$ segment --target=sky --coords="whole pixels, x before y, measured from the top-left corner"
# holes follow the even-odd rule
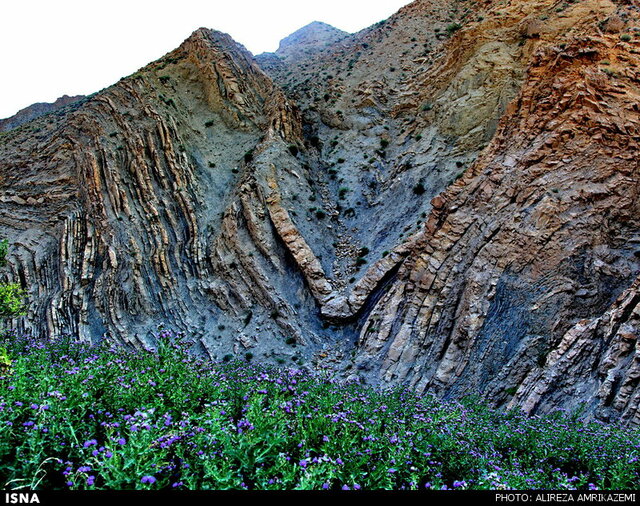
[[[0,0],[0,70],[0,118],[8,117],[34,102],[51,102],[63,95],[91,94],[114,83],[174,49],[198,27],[213,28],[227,33],[255,54],[276,50],[281,39],[312,21],[322,21],[348,32],[356,32],[390,16],[411,0],[183,0],[179,1],[157,0],[111,0],[107,2],[87,0]]]

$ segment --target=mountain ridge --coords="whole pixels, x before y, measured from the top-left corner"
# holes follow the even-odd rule
[[[11,130],[31,121],[41,116],[58,110],[72,104],[76,103],[85,98],[84,95],[71,96],[63,95],[51,103],[47,103],[41,102],[32,104],[22,109],[15,114],[4,119],[0,119],[0,132]]]

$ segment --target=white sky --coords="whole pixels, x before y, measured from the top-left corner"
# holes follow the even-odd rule
[[[52,102],[61,95],[90,94],[114,83],[174,49],[196,29],[202,26],[226,32],[255,54],[276,50],[281,39],[312,21],[322,21],[349,32],[355,32],[390,16],[411,0],[180,0],[113,0],[100,2],[93,0],[0,0],[0,118],[4,118],[35,102]]]

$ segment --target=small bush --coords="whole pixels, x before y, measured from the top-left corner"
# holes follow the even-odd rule
[[[423,183],[418,183],[413,189],[413,193],[417,195],[421,195],[425,193],[426,192],[426,188],[424,187]]]
[[[462,25],[454,22],[454,23],[449,24],[446,28],[447,33],[450,35],[451,35],[462,28]]]

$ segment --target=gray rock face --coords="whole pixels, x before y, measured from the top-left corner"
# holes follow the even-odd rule
[[[638,144],[640,117],[635,81],[636,45],[598,28],[614,14],[632,25],[637,14],[629,7],[593,0],[571,4],[560,13],[551,0],[499,2],[462,11],[458,2],[418,0],[378,25],[349,36],[316,22],[285,40],[276,54],[254,58],[227,35],[201,28],[169,55],[63,113],[45,116],[0,135],[0,235],[11,239],[8,279],[21,281],[31,291],[29,316],[13,323],[43,337],[69,332],[88,340],[111,338],[142,346],[161,325],[195,336],[199,352],[214,359],[251,352],[256,360],[303,365],[383,383],[403,383],[455,399],[474,392],[497,406],[518,406],[531,413],[581,408],[584,416],[638,424],[637,356],[640,255]]]

